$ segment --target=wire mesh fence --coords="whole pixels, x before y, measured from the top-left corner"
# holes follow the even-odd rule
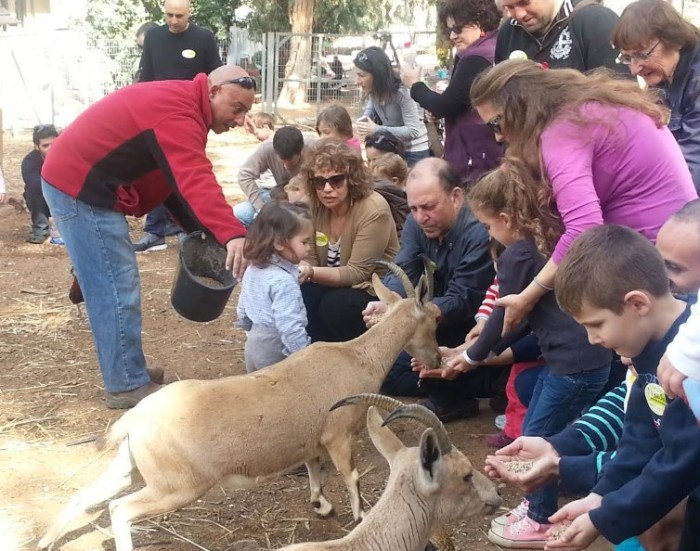
[[[67,30],[32,34],[0,35],[0,65],[5,69],[0,84],[0,106],[3,110],[5,128],[21,130],[42,123],[53,123],[63,128],[90,105],[110,93],[134,82],[141,53],[135,42],[91,38],[80,32]],[[357,85],[353,58],[361,49],[370,45],[381,45],[392,58],[404,46],[405,36],[396,36],[392,44],[391,35],[369,35],[347,36],[319,34],[309,35],[293,35],[289,33],[268,33],[263,37],[250,36],[245,30],[238,29],[232,33],[231,40],[218,43],[223,62],[239,64],[258,80],[261,108],[274,114],[281,124],[299,124],[313,127],[319,110],[331,103],[342,103],[354,117],[362,111],[363,98]],[[413,33],[409,38],[425,71],[430,73],[436,62],[434,33]],[[308,69],[303,75],[296,74],[284,75],[294,40],[307,40],[309,44]],[[305,92],[301,107],[280,104],[280,91],[288,83],[301,83]]]

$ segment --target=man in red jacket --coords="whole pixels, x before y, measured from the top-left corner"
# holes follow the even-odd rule
[[[220,133],[242,124],[254,101],[255,83],[239,66],[223,66],[210,73],[197,75],[193,81],[162,81],[137,84],[116,91],[87,109],[56,140],[42,170],[43,193],[61,232],[83,292],[105,387],[107,407],[127,409],[160,387],[150,379],[142,347],[141,332],[142,323],[138,266],[131,242],[125,215],[141,216],[163,203],[187,231],[201,229],[214,236],[227,250],[227,264],[239,278],[246,266],[242,255],[245,232],[226,201],[205,152],[208,130]]]

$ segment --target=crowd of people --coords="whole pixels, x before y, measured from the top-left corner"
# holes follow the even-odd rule
[[[276,127],[274,117],[264,113],[251,114],[256,82],[238,66],[224,66],[212,50],[210,32],[189,23],[189,1],[165,0],[166,25],[147,31],[137,85],[117,91],[88,109],[59,135],[55,128],[37,127],[26,163],[27,200],[32,216],[31,242],[64,242],[84,294],[109,408],[129,408],[161,387],[163,371],[146,365],[141,343],[141,313],[136,252],[161,248],[171,225],[174,232],[206,231],[226,248],[226,265],[241,282],[236,324],[247,332],[245,370],[263,370],[316,341],[345,341],[358,337],[379,320],[388,306],[377,300],[370,281],[376,272],[391,291],[402,296],[407,283],[375,261],[395,262],[415,287],[424,271],[431,272],[433,302],[440,312],[437,339],[443,355],[443,367],[429,370],[403,351],[380,388],[388,395],[417,397],[445,423],[477,416],[481,397],[506,416],[488,443],[499,450],[485,461],[488,474],[520,489],[526,496],[516,508],[492,520],[488,540],[504,548],[584,550],[600,534],[614,543],[648,551],[700,549],[694,522],[700,513],[700,427],[685,398],[700,370],[697,294],[700,283],[700,151],[699,31],[664,0],[635,0],[619,16],[593,0],[503,0],[506,22],[493,0],[445,0],[438,16],[456,51],[449,86],[440,92],[429,89],[413,66],[395,70],[383,49],[371,45],[353,59],[366,104],[357,121],[339,104],[320,111],[313,137],[292,126]],[[221,132],[244,125],[261,143],[240,169],[239,184],[247,199],[231,207],[225,200],[205,153],[207,131]],[[444,119],[446,134],[442,158],[434,156],[426,125]],[[132,245],[125,216],[148,214],[144,237]],[[559,508],[559,488],[588,496]],[[509,461],[529,461],[533,466],[522,474],[508,469]],[[53,219],[61,235],[48,232]]]

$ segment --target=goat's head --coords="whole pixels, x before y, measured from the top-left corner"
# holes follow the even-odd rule
[[[379,415],[372,407],[368,413],[368,429],[374,444],[390,464],[392,471],[399,466],[394,463],[405,460],[406,455],[398,452],[405,448],[393,433],[384,426],[396,419],[408,417],[418,420],[428,427],[422,435],[418,453],[419,461],[415,468],[415,486],[417,491],[426,497],[431,496],[436,502],[435,520],[444,524],[464,519],[475,514],[492,514],[503,503],[494,485],[487,477],[474,468],[468,458],[451,444],[445,427],[433,412],[415,403],[395,409],[381,425]]]
[[[430,369],[439,367],[441,362],[441,356],[436,338],[437,321],[440,314],[439,308],[432,303],[433,291],[432,274],[426,265],[426,272],[421,277],[415,290],[406,274],[398,265],[391,262],[375,261],[385,266],[398,277],[402,284],[406,293],[406,299],[402,299],[387,288],[376,273],[372,276],[374,290],[380,300],[389,307],[389,311],[400,307],[399,304],[405,303],[409,304],[407,311],[414,321],[414,332],[404,348],[406,352]],[[406,319],[407,324],[412,320]]]

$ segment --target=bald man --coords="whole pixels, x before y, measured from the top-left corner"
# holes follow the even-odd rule
[[[411,215],[407,218],[401,235],[400,248],[395,261],[416,285],[424,269],[420,256],[425,255],[435,263],[435,289],[433,302],[441,311],[440,322],[436,333],[439,345],[453,348],[462,344],[465,336],[474,325],[474,318],[494,275],[493,262],[490,256],[488,233],[465,204],[459,176],[447,162],[441,159],[431,158],[419,161],[410,172],[405,189]],[[387,394],[402,396],[429,395],[424,405],[435,412],[445,422],[475,416],[479,413],[477,397],[493,397],[495,381],[502,372],[502,368],[479,368],[452,381],[424,379],[418,389],[419,374],[412,371],[409,356],[403,351],[384,381],[382,391]],[[400,294],[405,294],[398,278],[392,274],[386,274],[384,281],[388,288]],[[371,302],[363,313],[367,322],[376,313],[381,313],[385,308],[381,302]]]
[[[200,27],[190,22],[191,10],[189,0],[166,0],[163,6],[166,24],[149,30],[144,38],[142,55],[139,68],[139,81],[144,82],[160,80],[191,80],[199,73],[209,73],[221,65],[216,39],[211,31]],[[182,231],[170,221],[165,209],[157,206],[146,218],[143,236],[133,244],[135,252],[154,252],[167,248],[165,237]]]
[[[150,30],[145,36],[140,66],[140,82],[159,80],[192,80],[199,72],[208,74],[221,65],[216,39],[210,30],[200,27],[190,22],[191,10],[189,0],[166,0],[163,6],[166,24]]]
[[[160,387],[152,379],[163,379],[147,372],[140,333],[142,324],[138,268],[125,215],[142,216],[163,202],[187,231],[203,230],[227,248],[227,264],[239,278],[245,268],[242,255],[245,231],[232,213],[205,153],[208,130],[220,133],[242,124],[254,101],[255,83],[239,66],[222,66],[208,75],[200,74],[192,81],[169,81],[145,83],[120,89],[88,108],[56,140],[42,170],[42,187],[44,196],[61,231],[83,293],[105,387],[107,407],[127,409]]]
[[[664,260],[671,285],[672,291],[676,293],[689,294],[696,293],[700,287],[700,199],[696,199],[688,203],[663,224],[657,236],[656,245]]]

